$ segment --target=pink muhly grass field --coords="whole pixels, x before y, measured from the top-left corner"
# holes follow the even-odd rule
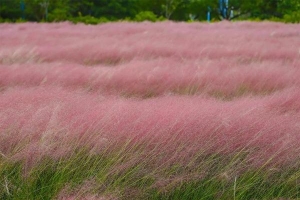
[[[245,162],[254,167],[270,165],[279,167],[285,165],[299,165],[300,144],[300,25],[289,25],[269,22],[255,23],[247,22],[203,24],[163,22],[159,23],[110,23],[96,26],[76,25],[67,23],[47,24],[26,23],[22,24],[0,24],[0,153],[2,157],[18,161],[23,159],[29,167],[47,157],[57,159],[70,155],[75,149],[87,148],[91,154],[100,154],[109,151],[116,151],[126,144],[130,151],[137,151],[128,165],[138,162],[148,162],[156,166],[178,164],[185,166],[197,166],[201,156],[216,154],[233,156],[246,151]]]

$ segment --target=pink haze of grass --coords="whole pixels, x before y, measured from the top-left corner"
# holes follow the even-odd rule
[[[262,165],[271,157],[275,163],[285,164],[298,163],[300,152],[300,78],[300,26],[266,22],[258,23],[243,22],[206,24],[196,23],[188,24],[182,23],[162,22],[164,23],[113,23],[95,26],[73,25],[68,23],[48,24],[0,24],[0,150],[1,156],[9,159],[24,160],[30,165],[45,157],[59,158],[69,154],[79,147],[87,147],[92,154],[103,152],[108,149],[116,147],[126,141],[144,144],[146,150],[140,159],[155,156],[160,162],[188,164],[198,152],[230,154],[245,150],[250,153],[249,162]]]

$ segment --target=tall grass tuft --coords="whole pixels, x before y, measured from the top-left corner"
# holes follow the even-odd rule
[[[0,183],[0,199],[195,199],[300,199],[299,173],[300,137],[300,83],[299,79],[300,55],[299,25],[265,22],[257,23],[249,22],[219,23],[214,24],[161,22],[157,23],[110,23],[94,26],[65,23],[43,24],[28,23],[22,24],[0,24]]]

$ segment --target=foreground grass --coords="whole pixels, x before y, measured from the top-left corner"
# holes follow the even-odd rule
[[[15,162],[2,158],[0,166],[0,178],[1,182],[0,195],[1,199],[81,199],[83,198],[100,199],[218,199],[295,199],[300,198],[300,187],[299,182],[300,174],[296,167],[273,168],[267,165],[257,168],[247,167],[245,161],[241,157],[233,156],[229,157],[216,155],[205,156],[201,161],[198,161],[198,166],[191,167],[178,164],[166,165],[153,163],[153,158],[146,157],[142,160],[133,161],[139,152],[129,152],[122,149],[121,151],[110,153],[91,155],[85,151],[78,151],[66,158],[56,159],[45,158],[41,161],[33,166],[29,166],[23,162]]]

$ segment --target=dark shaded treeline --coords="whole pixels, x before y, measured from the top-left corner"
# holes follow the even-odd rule
[[[206,20],[208,10],[211,10],[211,19],[220,20],[219,7],[219,0],[0,0],[0,18],[15,21],[21,19],[31,21],[62,21],[85,16],[104,19],[111,21],[124,19],[131,20],[139,19],[140,20],[146,19],[153,21],[164,18],[177,21],[198,20]],[[249,18],[264,19],[290,19],[291,22],[297,22],[300,18],[300,0],[229,0],[229,6],[228,13],[232,8],[234,12],[234,18],[240,18],[245,19]]]

